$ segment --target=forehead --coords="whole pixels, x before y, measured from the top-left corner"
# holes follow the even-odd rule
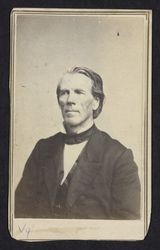
[[[60,82],[60,89],[65,89],[63,88],[71,89],[75,89],[79,88],[77,89],[91,90],[92,84],[92,83],[91,79],[84,75],[79,73],[66,73],[62,78]]]

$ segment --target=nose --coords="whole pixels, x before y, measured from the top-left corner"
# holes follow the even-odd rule
[[[68,95],[67,102],[67,104],[75,104],[76,100],[76,96],[75,96],[74,92],[70,92]]]

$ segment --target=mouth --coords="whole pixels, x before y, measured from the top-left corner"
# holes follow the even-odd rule
[[[65,114],[66,118],[71,118],[76,117],[79,113],[79,111],[77,110],[65,110]]]
[[[76,113],[80,111],[77,110],[66,110],[65,113]]]

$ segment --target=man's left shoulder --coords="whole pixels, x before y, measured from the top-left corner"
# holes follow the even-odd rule
[[[112,168],[113,164],[115,166],[121,166],[123,165],[123,169],[130,169],[131,164],[133,170],[137,169],[137,167],[135,168],[134,158],[132,150],[123,145],[121,142],[115,139],[114,139],[107,133],[98,129],[97,132],[97,137],[99,137],[99,142],[96,138],[97,142],[97,147],[100,149],[97,149],[101,154],[103,157],[104,162],[108,162],[110,167]],[[122,167],[120,168],[121,170],[122,168]]]
[[[126,151],[130,150],[119,141],[118,140],[113,138],[107,133],[106,132],[99,129],[97,129],[97,138],[99,138],[99,146],[100,144],[102,148],[103,147],[104,152],[106,152],[108,154],[114,155],[114,157],[118,157]]]
[[[112,138],[108,133],[99,129],[97,129],[97,134],[99,138],[106,146],[109,145],[112,147],[114,147],[118,149],[123,151],[127,149],[126,146],[124,146],[121,142],[116,139]]]

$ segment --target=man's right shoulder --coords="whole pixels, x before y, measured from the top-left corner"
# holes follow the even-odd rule
[[[57,145],[63,141],[63,134],[60,132],[56,133],[56,134],[49,137],[40,139],[36,144],[35,148],[36,147],[38,147],[43,149],[44,148],[48,147],[52,147],[52,148],[57,146]]]
[[[46,138],[43,138],[38,141],[48,142],[52,142],[60,139],[63,137],[63,134],[60,132],[59,132],[55,134]]]

